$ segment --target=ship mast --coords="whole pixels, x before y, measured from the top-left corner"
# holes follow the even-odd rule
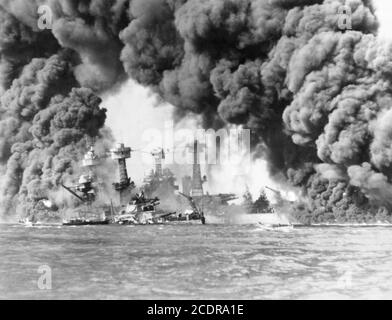
[[[93,146],[90,146],[89,150],[84,156],[82,162],[82,167],[84,168],[84,172],[79,178],[77,185],[72,187],[68,187],[63,184],[61,184],[63,188],[69,192],[87,205],[91,205],[96,198],[96,186],[94,186],[96,175],[96,168],[100,163],[99,157],[96,154]],[[83,195],[78,195],[77,192],[79,192]]]
[[[194,197],[202,197],[203,195],[203,188],[202,183],[203,183],[201,175],[201,170],[199,158],[198,147],[198,142],[196,138],[194,141],[194,149],[193,170],[192,185],[191,192],[191,196]]]
[[[161,149],[159,150],[151,153],[155,160],[155,175],[160,181],[163,177],[162,164],[162,160],[165,159],[165,153],[163,149]]]
[[[128,176],[126,163],[126,159],[131,158],[131,148],[125,147],[123,143],[119,143],[116,148],[110,150],[111,158],[117,161],[119,170],[119,182],[113,184],[114,188],[119,194],[119,199],[120,205],[125,205],[129,202],[131,194],[131,190],[134,188],[134,184]]]
[[[92,178],[94,177],[95,173],[95,169],[100,163],[98,156],[96,154],[93,146],[92,145],[89,149],[89,150],[84,156],[82,163],[82,167],[86,168],[86,171],[88,175]]]

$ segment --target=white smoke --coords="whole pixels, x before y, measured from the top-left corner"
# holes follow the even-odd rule
[[[376,9],[376,14],[380,22],[379,35],[380,38],[383,39],[390,40],[392,36],[390,31],[392,28],[392,21],[390,17],[390,16],[392,12],[392,2],[389,0],[375,0],[374,2]]]

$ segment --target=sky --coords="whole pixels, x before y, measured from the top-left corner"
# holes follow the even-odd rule
[[[103,106],[108,109],[108,115],[107,124],[112,130],[117,142],[122,142],[136,150],[145,148],[142,139],[142,134],[150,129],[157,129],[164,132],[164,123],[172,120],[172,113],[173,107],[168,104],[159,104],[157,99],[149,90],[137,84],[131,80],[127,80],[114,94],[113,92],[103,97]],[[373,0],[376,6],[377,14],[380,22],[379,37],[388,41],[392,41],[392,0]],[[138,152],[134,152],[131,159],[127,161],[131,178],[139,185],[145,176],[153,167],[153,158],[144,153]],[[249,181],[248,186],[252,194],[255,195],[260,191],[260,181],[263,181],[262,185],[268,185],[276,188],[280,188],[269,178],[266,163],[259,160],[253,164],[249,170],[253,173],[244,179]],[[226,181],[238,181],[235,167],[222,168],[223,175],[220,171],[212,175],[216,177],[215,186],[224,185],[219,180],[219,176],[224,176],[226,189],[221,192],[230,192],[229,188],[234,192],[239,192],[238,188],[238,184],[227,184]],[[186,122],[183,126],[189,126]],[[242,190],[246,186],[240,186]],[[213,192],[217,190],[209,190]]]

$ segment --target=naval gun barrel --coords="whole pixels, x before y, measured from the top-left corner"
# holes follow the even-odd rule
[[[159,216],[159,218],[165,218],[175,214],[177,212],[171,212],[169,213],[165,213]]]
[[[62,187],[70,193],[76,197],[83,202],[85,202],[85,200],[75,192],[68,187],[63,184],[61,184]]]
[[[238,196],[234,195],[236,194],[231,193],[223,194],[225,193],[222,193],[218,194],[218,197],[223,201],[230,201],[238,199]]]
[[[265,186],[265,188],[275,193],[275,194],[279,194],[280,196],[281,192],[267,186]]]

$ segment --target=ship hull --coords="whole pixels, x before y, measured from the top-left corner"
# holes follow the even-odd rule
[[[202,224],[202,221],[199,219],[185,220],[187,219],[176,219],[156,218],[156,217],[148,219],[139,219],[132,217],[123,218],[123,219],[119,218],[115,218],[114,224],[125,225],[172,225],[193,224]]]
[[[106,220],[102,221],[75,221],[63,222],[62,225],[65,226],[79,226],[96,225],[107,225],[111,222],[109,220]]]

